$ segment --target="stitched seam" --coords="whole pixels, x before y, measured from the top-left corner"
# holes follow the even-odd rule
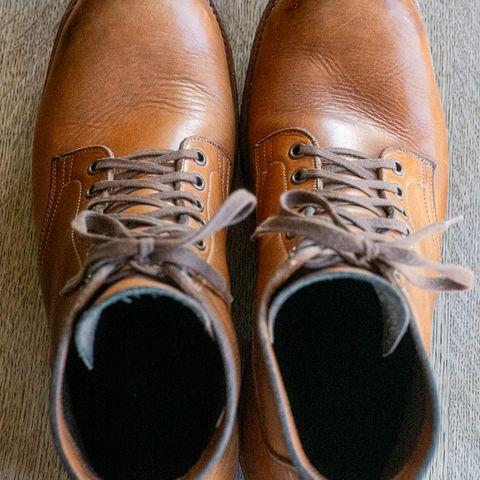
[[[422,179],[421,184],[423,196],[423,198],[427,214],[429,224],[433,223],[432,222],[431,216],[429,211],[427,198],[425,190],[425,168],[423,164],[421,166],[421,177]]]
[[[280,234],[280,240],[282,245],[285,252],[286,257],[288,258],[289,254],[289,249],[288,249],[286,244],[285,237],[283,234]],[[286,175],[285,167],[283,163],[282,164],[282,169],[283,175],[285,192],[286,191],[288,190],[288,185]]]
[[[263,195],[265,184],[266,178],[268,171],[266,164],[266,160],[267,156],[266,151],[266,144],[263,144],[261,148],[261,152],[259,152],[259,157],[260,169],[258,169],[258,184],[257,182],[258,195],[263,204]],[[261,170],[262,174],[260,177],[260,171]]]
[[[423,165],[417,161],[416,163],[415,161],[415,166],[416,172],[415,176],[416,178],[420,178],[420,188],[422,191],[423,197],[424,195],[424,189],[422,188],[423,182]],[[428,215],[428,208],[427,210],[427,217]],[[418,229],[418,226],[416,226],[416,229]],[[405,152],[403,153],[407,153],[409,152]],[[418,182],[416,182],[417,184],[418,186]]]
[[[434,219],[437,223],[438,219],[438,214],[436,206],[435,197],[434,178],[434,177],[436,170],[432,168],[431,173],[431,178],[430,182],[431,186],[431,197]]]
[[[207,198],[207,213],[206,211],[209,222],[212,216],[211,208],[212,200],[211,201],[212,193],[212,179],[215,175],[219,175],[218,174],[217,172],[210,172],[209,177],[209,183],[207,189],[208,189]],[[205,240],[204,240],[208,248],[207,257],[210,261],[210,256],[212,252],[211,249],[211,239],[207,239]]]
[[[268,168],[266,177],[268,176],[268,173],[271,167],[275,164],[279,164],[281,167],[282,171],[282,175],[284,182],[284,191],[288,191],[288,184],[285,166],[283,162],[281,161],[274,161],[272,162],[271,162]],[[285,242],[285,240],[284,235],[280,234],[277,235],[280,239],[281,244],[284,250],[287,259],[289,255],[289,251]]]
[[[220,178],[222,199],[224,197],[225,191],[225,180],[224,182],[225,170],[224,163],[223,159],[217,149],[216,152],[216,166],[219,167],[215,169]]]
[[[79,263],[81,267],[82,263],[79,251],[78,252],[78,247],[75,238],[75,234],[73,228],[71,230],[71,236],[73,247]],[[79,182],[80,188],[80,193],[78,197],[76,210],[75,217],[79,216],[81,203],[83,192],[83,187],[82,182]]]
[[[402,148],[391,147],[393,148],[385,150],[385,153],[390,153],[401,152],[413,157],[422,162],[428,164],[434,171],[436,167],[436,166],[434,162],[429,159],[423,157],[409,150]]]
[[[65,181],[65,162],[68,161],[70,166],[69,173],[69,178],[71,179],[75,159],[74,155],[81,153],[98,153],[102,148],[98,146],[96,147],[89,147],[75,150],[62,156],[57,156],[52,159],[51,164],[52,165],[50,174],[51,182],[47,210],[44,216],[40,238],[40,249],[39,268],[42,268],[44,264],[46,254],[47,244],[50,234],[54,218],[50,218],[51,211],[56,198],[58,204],[59,199],[57,197],[57,164],[61,161],[62,169],[62,187],[58,195],[61,195]]]
[[[68,163],[69,167],[68,172],[68,177],[66,177],[65,182],[66,183],[70,182],[72,178],[73,162],[73,161],[72,157],[68,157]]]
[[[431,188],[430,195],[431,199],[432,211],[434,217],[434,221],[438,223],[438,217],[436,209],[435,197],[434,192],[434,177],[435,171],[433,170],[431,171],[430,182],[430,190]],[[440,257],[441,254],[441,239],[440,235],[435,235],[435,240],[437,244],[437,252]]]
[[[291,128],[284,129],[270,134],[258,142],[255,147],[261,146],[260,145],[265,143],[270,140],[272,140],[277,137],[288,136],[292,135],[303,136],[307,137],[314,145],[318,145],[318,143],[315,139],[313,135],[308,131],[300,128],[290,127]]]
[[[422,163],[422,186],[424,201],[425,207],[427,212],[428,222],[430,224],[432,224],[434,220],[431,215],[431,210],[428,205],[428,201],[426,189],[425,174],[426,169],[426,165]],[[437,249],[437,243],[436,236],[433,236],[431,242],[432,243],[434,248]]]
[[[191,136],[193,137],[188,137],[186,140],[187,145],[190,145],[191,140],[192,141],[198,141],[204,143],[206,143],[214,147],[220,151],[228,160],[231,163],[233,163],[232,159],[230,158],[220,145],[204,137],[200,136]]]
[[[258,165],[259,161],[259,153],[257,149],[255,149],[254,152],[254,157],[255,159],[253,167],[254,168],[255,178],[255,188],[258,189],[260,188],[259,179],[259,175],[260,167],[262,167]]]
[[[224,200],[226,198],[227,186],[227,182],[225,181],[226,177],[226,162],[221,153],[218,150],[216,151],[217,155],[217,165],[221,168],[218,172],[220,178],[222,190],[222,196]]]
[[[265,158],[265,162],[266,166],[269,162],[270,163],[273,158],[274,153],[273,144],[273,139],[272,139],[268,142],[269,148],[269,153],[268,157]]]
[[[52,214],[48,220],[49,224],[45,239],[45,246],[43,251],[40,265],[43,266],[44,264],[47,249],[47,245],[50,238],[53,222],[56,216],[56,212],[58,208],[62,194],[64,186],[65,170],[65,162],[62,158],[62,177],[61,184],[62,186],[56,198],[55,206],[54,210]]]
[[[231,178],[231,167],[230,163],[226,157],[224,155],[224,167],[226,170],[227,174],[227,178],[229,179],[228,183],[226,182],[225,186],[224,199],[226,199],[229,193],[230,185],[232,179]]]
[[[210,172],[209,175],[209,183],[207,187],[207,206],[208,204],[207,212],[207,216],[209,221],[213,215],[213,213],[211,210],[212,201],[211,203],[212,190],[211,186],[212,184],[212,180],[213,176],[217,174],[216,172]]]
[[[84,153],[96,153],[100,151],[102,149],[99,147],[87,147],[89,148],[80,149],[71,153],[79,154]]]
[[[315,146],[317,143],[313,137],[306,131],[291,128],[285,130],[279,131],[269,135],[263,140],[257,143],[257,144],[254,148],[255,161],[256,183],[257,187],[261,182],[260,188],[257,188],[257,194],[261,202],[263,200],[263,196],[266,178],[270,167],[273,163],[281,163],[284,167],[284,162],[273,158],[273,139],[277,137],[281,137],[294,135],[307,137]],[[286,177],[285,168],[283,169],[284,183],[284,191],[288,191],[288,181]],[[258,162],[261,164],[263,174],[261,181],[259,178]],[[263,152],[264,162],[259,161],[259,151],[261,148]],[[317,158],[316,156],[312,161],[312,165],[314,166]],[[269,149],[269,155],[266,154],[267,144]]]
[[[436,216],[434,210],[434,206],[432,192],[430,192],[430,207],[427,206],[429,222],[433,224],[436,220]],[[434,246],[438,253],[439,251],[439,240],[438,235],[434,235],[433,237],[432,235],[432,242]],[[424,185],[425,189],[424,192],[425,204],[428,205],[427,193],[426,188],[427,190],[427,183],[424,179]],[[424,172],[426,172],[426,166],[424,166]],[[433,176],[433,171],[431,176],[432,178]]]
[[[55,158],[51,163],[51,182],[50,187],[49,198],[47,208],[42,224],[42,228],[40,240],[40,244],[41,248],[40,250],[39,267],[43,267],[43,261],[45,246],[45,238],[50,212],[52,208],[54,202],[56,190],[56,173],[57,163]]]

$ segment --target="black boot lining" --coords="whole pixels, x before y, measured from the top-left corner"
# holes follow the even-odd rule
[[[172,298],[144,295],[125,302],[119,301],[104,310],[97,329],[95,344],[95,367],[90,372],[81,360],[73,343],[70,349],[66,370],[65,385],[65,406],[72,430],[92,469],[104,480],[150,479],[173,480],[186,474],[197,461],[209,443],[225,404],[225,373],[218,345],[211,339],[194,311]]]

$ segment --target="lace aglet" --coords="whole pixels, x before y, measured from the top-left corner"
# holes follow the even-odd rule
[[[449,228],[464,221],[464,219],[463,215],[460,215],[450,220],[446,221],[445,222],[446,227]]]

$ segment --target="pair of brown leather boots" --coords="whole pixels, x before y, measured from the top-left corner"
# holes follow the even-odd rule
[[[254,209],[256,198],[245,190],[229,195],[236,154],[237,122],[235,81],[230,52],[216,9],[209,0],[73,0],[60,27],[39,112],[33,161],[36,220],[40,241],[39,263],[45,303],[51,325],[53,362],[52,419],[55,441],[73,479],[234,479],[239,452],[247,480],[335,479],[414,479],[424,471],[434,447],[439,423],[434,383],[427,358],[435,290],[469,289],[473,276],[464,268],[439,265],[447,192],[448,168],[446,134],[424,26],[412,0],[272,0],[265,11],[255,44],[245,92],[242,145],[250,160],[249,175],[257,197],[259,253],[257,322],[254,329],[251,367],[246,368],[240,419],[237,423],[241,366],[231,314],[225,228],[244,219]]]

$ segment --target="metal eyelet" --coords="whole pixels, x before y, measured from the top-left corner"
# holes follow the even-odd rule
[[[299,184],[305,183],[306,179],[302,178],[302,170],[304,169],[298,169],[293,172],[291,178],[291,182],[296,185],[300,185]]]
[[[407,225],[406,233],[400,235],[405,238],[406,237],[408,237],[412,235],[413,234],[413,230]]]
[[[201,251],[205,251],[206,249],[206,243],[203,239],[195,244],[196,248]]]
[[[204,212],[205,208],[205,207],[202,201],[198,198],[194,200],[193,204],[197,210],[197,211],[202,212]]]
[[[404,191],[401,187],[397,187],[396,197],[402,200],[405,198]]]
[[[97,161],[93,161],[88,167],[87,172],[89,176],[93,176],[99,173],[97,169],[98,162]]]
[[[85,194],[85,196],[87,199],[91,199],[94,195],[94,185],[91,185],[88,189]]]
[[[203,191],[205,188],[205,182],[202,176],[198,174],[196,176],[196,180],[193,184],[196,189],[200,191]]]
[[[395,161],[395,169],[393,170],[396,175],[399,176],[403,176],[404,174],[404,168],[400,161],[396,160],[398,161]]]
[[[195,160],[196,164],[200,166],[205,166],[207,163],[207,157],[204,152],[198,149],[196,150],[199,156],[199,158]]]
[[[303,145],[298,143],[293,145],[292,146],[289,151],[289,157],[292,159],[297,159],[304,158],[304,154],[302,154],[299,152],[301,147]]]

